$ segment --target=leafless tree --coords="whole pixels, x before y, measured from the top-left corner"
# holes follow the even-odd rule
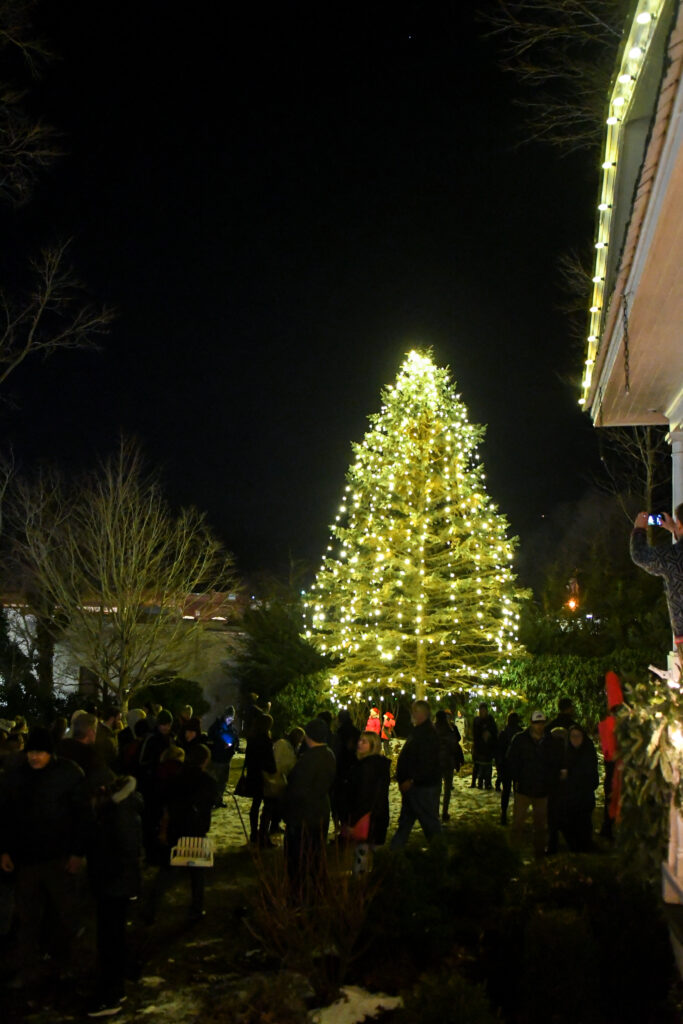
[[[607,89],[629,6],[628,0],[499,0],[490,8],[485,8],[481,16],[488,27],[488,34],[500,41],[502,67],[515,75],[523,86],[522,95],[518,101],[528,112],[528,132],[524,141],[544,141],[568,152],[595,147],[601,141]]]
[[[599,428],[598,434],[603,475],[595,481],[600,489],[617,498],[626,518],[631,521],[636,510],[643,509],[655,512],[664,510],[663,502],[670,503],[670,479],[671,467],[666,427],[644,426],[616,428]]]
[[[113,311],[105,306],[99,307],[84,300],[82,286],[67,261],[68,241],[42,252],[41,257],[32,264],[33,276],[32,287],[28,294],[20,297],[0,291],[0,386],[28,356],[39,355],[46,357],[58,350],[93,347],[97,335],[105,333],[113,318]]]
[[[30,197],[38,172],[60,154],[57,132],[40,118],[29,113],[25,105],[28,89],[24,84],[17,84],[16,79],[36,79],[51,56],[50,50],[34,30],[33,17],[37,5],[36,0],[0,0],[0,58],[5,73],[14,72],[12,83],[0,82],[0,196],[13,204],[25,203]]]
[[[197,660],[198,642],[206,620],[201,614],[190,619],[182,617],[192,593],[198,591],[215,598],[238,585],[231,555],[225,553],[201,514],[191,508],[174,515],[163,498],[158,481],[145,472],[138,448],[123,441],[117,454],[102,464],[98,471],[70,487],[54,476],[43,476],[33,483],[19,483],[11,507],[13,565],[20,567],[32,587],[51,608],[53,618],[63,630],[63,639],[80,665],[94,673],[126,709],[131,696],[142,686],[166,680]]]
[[[106,330],[112,318],[112,311],[89,303],[67,259],[68,241],[45,249],[32,263],[28,294],[22,295],[0,288],[0,385],[30,355],[47,355],[62,349],[92,347],[96,335]],[[0,198],[16,206],[29,200],[38,172],[59,155],[56,133],[40,119],[27,112],[24,104],[27,88],[23,83],[37,78],[52,55],[48,47],[35,30],[33,18],[37,4],[36,0],[0,0],[0,58],[4,72],[12,78],[12,85],[0,81]]]

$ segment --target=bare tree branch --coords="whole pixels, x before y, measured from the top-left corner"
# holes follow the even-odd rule
[[[640,426],[629,428],[601,428],[598,433],[601,452],[600,458],[604,476],[594,480],[599,489],[617,499],[625,516],[630,522],[636,509],[646,509],[654,512],[662,510],[657,503],[670,501],[670,477],[671,469],[669,448],[666,438],[667,431],[665,427],[653,426]]]
[[[29,199],[40,170],[54,161],[62,152],[58,142],[58,133],[43,121],[28,116],[21,105],[26,93],[7,86],[0,85],[0,197],[18,206]]]
[[[15,83],[17,79],[39,77],[43,67],[53,56],[45,42],[36,34],[32,20],[33,12],[36,6],[35,0],[0,0],[0,55],[5,75],[9,75],[13,83],[0,82],[0,197],[17,206],[30,198],[39,170],[61,155],[57,132],[42,120],[27,113],[24,104],[28,89]]]
[[[500,41],[502,69],[511,73],[531,91],[517,102],[527,110],[528,134],[523,141],[543,141],[569,152],[598,146],[602,135],[602,116],[605,97],[629,7],[627,0],[500,0],[495,8],[481,13],[481,18],[489,27],[488,35]]]
[[[106,332],[114,316],[113,310],[105,306],[99,307],[83,301],[83,290],[71,267],[66,264],[66,255],[69,243],[67,242],[43,251],[40,258],[32,263],[34,279],[30,294],[20,299],[0,291],[0,385],[30,355],[48,356],[58,350],[96,347],[96,336]]]

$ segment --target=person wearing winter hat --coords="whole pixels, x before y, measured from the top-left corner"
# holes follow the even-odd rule
[[[336,767],[334,755],[325,742],[327,731],[326,723],[316,717],[305,726],[305,743],[307,750],[298,760],[289,774],[287,787],[283,803],[284,816],[286,824],[285,837],[285,852],[288,874],[295,892],[303,899],[310,882],[314,884],[324,868],[324,844],[328,833],[331,809],[329,794],[335,779]]]
[[[184,725],[181,729],[177,741],[178,745],[187,752],[192,746],[201,744],[205,742],[206,738],[202,733],[201,722],[198,717],[191,717]]]
[[[531,805],[533,813],[533,847],[536,860],[544,856],[547,841],[548,797],[552,786],[558,781],[561,768],[561,755],[555,742],[545,731],[546,717],[543,711],[537,709],[532,713],[529,727],[512,738],[507,756],[507,766],[515,788],[513,809],[512,842],[520,846],[527,812]]]
[[[39,958],[38,945],[44,917],[49,910],[59,930],[57,967],[65,968],[70,950],[70,943],[79,927],[79,888],[76,877],[83,867],[88,816],[81,768],[70,761],[54,755],[53,736],[47,728],[35,725],[27,737],[24,760],[0,778],[0,804],[3,808],[3,827],[0,842],[0,869],[14,877],[18,931],[13,951],[17,973],[12,987],[21,987],[34,979]]]
[[[364,731],[369,732],[374,732],[378,735],[381,735],[382,725],[382,720],[379,709],[373,706],[370,711],[369,717],[368,717]]]

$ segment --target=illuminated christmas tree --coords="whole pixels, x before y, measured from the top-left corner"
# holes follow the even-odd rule
[[[487,494],[477,447],[484,438],[484,428],[469,423],[467,411],[445,369],[436,367],[429,355],[410,352],[395,382],[383,390],[381,412],[370,417],[370,427],[361,443],[353,445],[355,459],[348,472],[345,493],[326,554],[307,599],[308,633],[321,649],[340,658],[331,694],[340,705],[364,698],[400,698],[400,694],[435,697],[472,690],[492,696],[510,693],[500,689],[501,677],[512,656],[521,652],[517,642],[518,600],[525,595],[515,588],[512,567],[514,541],[507,538],[507,523]]]

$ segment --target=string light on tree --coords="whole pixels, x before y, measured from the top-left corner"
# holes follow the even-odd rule
[[[519,591],[515,588],[512,564],[515,543],[507,538],[507,523],[487,494],[484,470],[477,450],[485,429],[471,423],[446,369],[436,367],[430,355],[414,351],[407,356],[394,383],[383,389],[381,411],[370,417],[370,426],[361,442],[353,445],[354,460],[348,471],[345,491],[315,583],[306,597],[307,635],[340,659],[332,690],[336,703],[360,698],[361,694],[391,694],[408,690],[419,695],[461,692],[482,681],[491,695],[513,694],[499,686],[510,659],[521,650],[517,640]]]

